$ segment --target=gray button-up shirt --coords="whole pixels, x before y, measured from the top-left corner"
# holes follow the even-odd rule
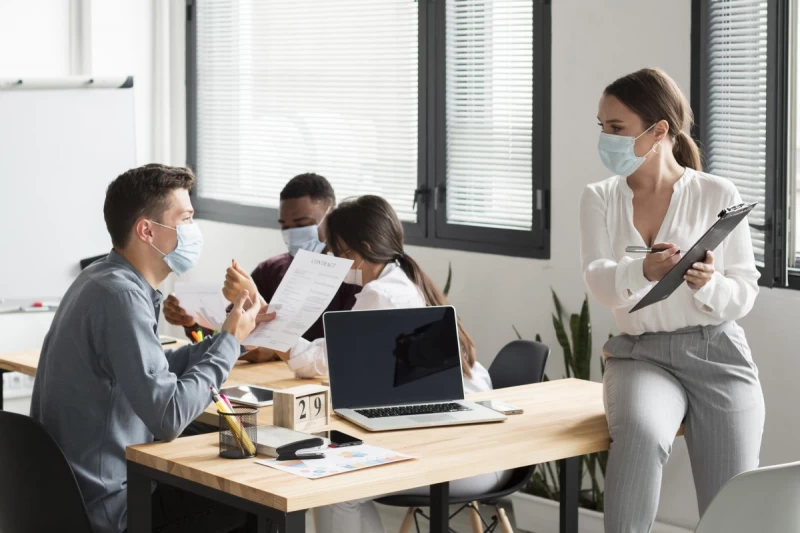
[[[127,484],[125,450],[126,446],[176,438],[210,403],[210,385],[220,388],[240,354],[240,347],[234,336],[224,332],[200,343],[165,352],[158,339],[158,318],[162,297],[127,260],[112,250],[109,256],[85,269],[68,290],[60,304],[43,345],[33,391],[31,416],[42,424],[59,444],[74,470],[96,533],[121,532],[127,528]]]

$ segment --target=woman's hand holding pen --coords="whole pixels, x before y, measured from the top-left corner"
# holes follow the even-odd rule
[[[712,251],[707,251],[705,261],[702,263],[694,263],[691,269],[687,271],[684,277],[689,287],[693,290],[698,290],[705,286],[711,279],[715,273],[714,258]]]
[[[244,290],[247,290],[251,296],[258,295],[258,290],[251,276],[246,272],[233,260],[232,265],[226,271],[226,275],[224,285],[222,291],[224,296],[228,301],[233,302],[237,296]]]
[[[664,251],[648,253],[644,261],[643,268],[643,272],[646,279],[652,282],[661,280],[680,260],[680,249],[677,245],[669,243],[661,243],[653,245],[652,249],[660,249]]]

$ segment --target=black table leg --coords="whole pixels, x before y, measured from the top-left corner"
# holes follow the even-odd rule
[[[297,511],[295,512],[287,513],[283,515],[282,519],[278,520],[273,526],[272,533],[305,533],[305,517],[306,511]]]
[[[151,480],[144,474],[129,466],[127,470],[128,510],[128,533],[143,533],[152,531],[152,499]]]
[[[247,514],[246,529],[247,533],[271,533],[272,522],[266,518],[267,517],[251,514]]]
[[[8,372],[8,371],[1,369],[0,370],[0,410],[4,409],[3,397],[4,393],[4,384],[3,375]]]
[[[305,533],[305,510],[285,512],[249,501],[220,490],[214,489],[177,476],[128,461],[127,471],[128,479],[128,533],[143,533],[152,531],[152,503],[151,488],[153,482],[175,487],[244,511],[247,515],[246,529],[248,533]]]
[[[560,460],[560,533],[578,533],[578,513],[580,486],[580,471],[581,459],[579,456]]]
[[[431,502],[430,529],[431,533],[449,533],[449,482],[445,482],[438,484],[432,485],[430,489]]]

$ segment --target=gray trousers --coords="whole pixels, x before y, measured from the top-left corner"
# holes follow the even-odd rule
[[[715,327],[692,327],[669,333],[644,334],[637,336],[621,335],[608,341],[603,349],[607,364],[604,379],[604,399],[611,440],[605,487],[605,529],[607,533],[649,533],[656,516],[662,479],[662,468],[670,454],[675,436],[683,421],[701,517],[723,483],[739,473],[757,468],[764,423],[764,402],[758,374],[742,329],[735,323],[729,322]]]

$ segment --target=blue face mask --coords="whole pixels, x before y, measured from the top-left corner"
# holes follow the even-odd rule
[[[624,136],[609,134],[601,132],[598,145],[598,149],[601,160],[606,167],[614,174],[624,177],[630,176],[643,164],[646,159],[647,155],[656,150],[656,146],[660,146],[660,141],[656,143],[648,153],[641,157],[636,156],[634,151],[635,141],[655,126],[655,123],[638,136],[634,137]]]
[[[151,243],[149,244],[163,255],[163,259],[172,271],[179,275],[186,273],[190,270],[198,263],[204,242],[201,231],[196,223],[184,224],[179,225],[175,228],[151,221],[153,224],[177,231],[178,245],[173,251],[165,254]]]
[[[319,235],[319,225],[315,225],[286,229],[282,231],[284,241],[288,248],[289,253],[292,257],[296,256],[297,252],[302,249],[314,253],[319,253],[323,251],[325,247],[325,243],[320,240]]]

